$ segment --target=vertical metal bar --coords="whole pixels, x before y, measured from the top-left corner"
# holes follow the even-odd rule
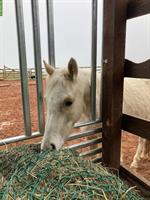
[[[51,65],[55,67],[55,51],[54,36],[54,26],[53,11],[53,0],[47,0],[47,22],[48,30],[47,28],[48,32],[48,48],[49,62]]]
[[[21,87],[22,95],[23,109],[24,121],[24,125],[25,135],[27,136],[31,136],[31,123],[30,110],[29,97],[28,86],[27,69],[26,53],[25,38],[24,24],[23,11],[22,1],[18,0],[15,0],[16,16],[17,26],[18,44],[19,62],[21,78]]]
[[[102,95],[103,81],[103,77],[102,79],[103,73],[103,67],[106,61],[107,64],[107,60],[103,61],[103,51],[101,51],[101,68],[100,79],[100,101],[99,104],[100,106],[100,110],[99,114],[100,112],[99,119],[101,122],[102,120],[102,97],[103,93]],[[104,0],[102,0],[102,19],[104,18]],[[101,31],[102,35],[101,39],[103,42],[103,27],[104,25],[103,24],[104,20],[102,20],[102,29],[102,33]],[[101,50],[103,49],[103,44],[101,44]]]
[[[39,5],[37,0],[31,0],[32,16],[33,27],[33,31],[34,49],[34,56],[35,64],[36,78],[37,94],[38,112],[38,122],[40,133],[44,133],[45,120],[44,117],[44,111],[43,94],[42,76],[41,53],[41,49],[40,36],[40,31],[39,14]]]
[[[96,75],[97,59],[97,0],[92,0],[92,40],[91,57],[91,64],[92,68],[91,77],[91,116],[92,120],[95,120],[96,118]]]

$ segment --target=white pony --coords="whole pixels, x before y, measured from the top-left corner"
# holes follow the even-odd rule
[[[47,117],[45,131],[43,139],[41,145],[42,150],[49,148],[54,149],[60,149],[63,145],[65,140],[71,133],[71,131],[75,123],[81,119],[81,118],[88,119],[90,118],[90,85],[91,75],[90,70],[84,69],[79,69],[75,60],[71,58],[68,64],[68,67],[64,69],[60,68],[59,69],[55,69],[51,66],[45,62],[44,62],[46,70],[48,74],[47,80],[46,95],[47,113]],[[150,85],[147,81],[139,79],[134,79],[126,78],[124,85],[124,100],[123,109],[124,113],[146,119],[150,120]],[[97,92],[96,94],[97,118],[99,115],[100,107],[99,109],[100,95],[101,73],[98,73],[96,82],[97,88],[96,87]],[[132,164],[136,166],[138,162],[143,151],[139,151],[139,148]]]
[[[46,92],[47,115],[45,131],[41,146],[41,149],[53,148],[57,150],[61,148],[64,143],[65,139],[69,136],[74,125],[78,121],[84,118],[84,120],[90,118],[90,79],[91,81],[90,74],[90,70],[79,69],[75,60],[71,58],[68,64],[68,68],[64,69],[55,69],[51,66],[44,62],[46,70],[48,73]],[[97,117],[99,114],[99,110],[100,86],[100,74],[97,80],[97,92],[96,96],[97,108]]]

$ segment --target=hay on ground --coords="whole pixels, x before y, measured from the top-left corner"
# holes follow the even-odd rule
[[[48,199],[53,200],[57,199],[60,200],[99,200],[97,199],[104,200],[142,200],[143,198],[131,188],[124,184],[122,180],[117,177],[109,172],[99,164],[98,165],[94,164],[89,161],[86,161],[79,157],[77,153],[71,150],[52,151],[48,151],[41,153],[39,151],[39,145],[25,145],[21,147],[14,148],[8,152],[0,152],[0,199],[5,200],[48,200]]]

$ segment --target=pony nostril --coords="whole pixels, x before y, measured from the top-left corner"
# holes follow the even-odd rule
[[[45,151],[46,150],[56,150],[56,146],[52,143],[51,143],[46,142],[42,144],[41,147],[41,152]]]
[[[52,150],[56,150],[56,146],[54,144],[50,144],[52,148]]]

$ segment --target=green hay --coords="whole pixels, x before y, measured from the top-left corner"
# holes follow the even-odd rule
[[[133,188],[130,188],[126,185],[116,176],[110,173],[104,168],[99,164],[98,165],[94,164],[89,161],[85,161],[80,158],[77,153],[71,150],[53,151],[54,152],[46,151],[48,152],[39,153],[39,147],[36,145],[24,145],[24,146],[15,148],[8,152],[0,152],[0,199],[5,200],[29,200],[57,200],[55,199],[62,200],[98,200],[96,199],[105,200],[142,200],[143,198],[139,196],[139,194],[135,192]]]

